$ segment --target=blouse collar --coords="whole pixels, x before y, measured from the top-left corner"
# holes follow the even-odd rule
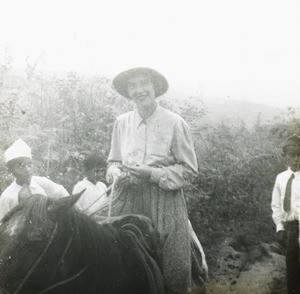
[[[160,111],[160,107],[161,106],[157,105],[155,110],[151,116],[148,119],[144,120],[139,113],[136,107],[134,110],[134,123],[137,129],[141,124],[141,123],[145,122],[147,125],[151,125],[155,122],[156,122],[159,116]]]

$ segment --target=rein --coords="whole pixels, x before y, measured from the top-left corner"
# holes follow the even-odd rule
[[[24,278],[18,287],[14,294],[18,294],[24,286],[24,285],[32,274],[43,258],[46,254],[53,241],[57,231],[58,226],[58,222],[56,222],[55,227],[49,240],[41,255],[38,258]],[[113,181],[113,182],[105,191],[100,197],[85,209],[84,212],[89,208],[96,202],[106,193],[111,190],[111,192],[109,198],[108,209],[107,222],[109,223],[111,218],[111,214],[112,200],[117,180],[117,179]],[[54,284],[39,292],[37,293],[40,294],[47,293],[47,291],[51,290],[57,287],[65,284],[72,281],[78,277],[87,269],[88,265],[84,267],[77,273],[71,277]],[[56,270],[63,261],[63,260],[69,249],[73,239],[72,236],[71,236],[65,248],[61,258],[60,259],[57,267]]]
[[[58,226],[58,222],[56,222],[55,227],[49,240],[47,244],[42,253],[36,261],[30,270],[26,275],[15,292],[14,294],[15,294],[19,293],[22,288],[29,278],[35,269],[41,261],[43,257],[44,257],[53,241],[54,238],[57,231]]]
[[[108,211],[107,222],[109,223],[111,218],[111,214],[112,202],[114,192],[117,180],[118,179],[114,179],[112,185],[111,185],[112,187],[110,197],[109,196]]]
[[[112,189],[113,185],[110,185],[101,195],[86,208],[83,210],[83,213],[86,213],[89,208],[93,206],[96,202],[98,202],[99,199]],[[93,213],[90,215],[89,215],[90,217]]]
[[[55,236],[57,232],[58,226],[58,222],[56,222],[55,227],[49,240],[47,244],[42,253],[36,261],[30,270],[22,281],[17,289],[14,293],[14,294],[18,294],[21,290],[33,272],[39,264],[53,242]],[[37,294],[41,294],[46,293],[51,290],[55,288],[65,284],[72,281],[81,275],[88,267],[88,265],[84,266],[79,272],[75,274],[71,277],[56,283],[37,293]],[[56,271],[61,263],[62,263],[71,245],[73,239],[73,235],[69,238],[68,242],[58,263],[58,265],[55,271]]]
[[[108,207],[107,222],[109,223],[111,219],[111,214],[112,202],[115,189],[118,179],[115,179],[111,185],[106,189],[104,193],[99,196],[99,198],[98,198],[83,211],[84,213],[95,203],[106,193],[111,190],[111,192],[109,196],[108,203]],[[89,216],[91,217],[98,212],[101,208],[88,215]]]
[[[70,278],[63,280],[55,284],[50,286],[43,290],[37,293],[37,294],[41,294],[46,293],[51,290],[57,287],[65,284],[72,281],[78,277],[87,269],[89,265],[87,265],[84,267],[77,273]]]
[[[63,262],[66,255],[70,247],[73,240],[73,232],[72,230],[72,234],[68,241],[67,245],[58,263],[57,264],[57,265],[54,271],[53,272],[52,276],[50,280],[52,280],[54,278],[57,271],[59,267]]]

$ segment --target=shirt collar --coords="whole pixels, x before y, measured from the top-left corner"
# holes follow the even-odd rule
[[[141,124],[142,122],[146,122],[148,126],[149,125],[152,125],[153,122],[157,122],[156,121],[159,116],[161,106],[157,105],[155,110],[151,116],[146,120],[143,119],[139,113],[136,107],[135,106],[134,113],[134,124],[138,129]]]
[[[290,177],[293,173],[295,176],[300,174],[300,171],[293,172],[289,166],[288,169],[287,169],[289,173],[289,175]]]
[[[14,182],[13,182],[15,186],[21,189],[22,188],[24,187],[20,185],[16,182],[16,179],[14,179]],[[35,186],[35,183],[32,177],[31,178],[30,182],[29,187],[31,187]]]

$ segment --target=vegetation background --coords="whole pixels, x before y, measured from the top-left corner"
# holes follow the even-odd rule
[[[184,102],[177,97],[167,97],[158,102],[180,114],[190,125],[193,134],[199,165],[199,175],[192,185],[186,189],[186,199],[191,220],[195,230],[204,247],[209,267],[216,265],[215,254],[219,244],[226,238],[232,236],[245,236],[254,243],[272,242],[275,236],[270,207],[271,193],[276,174],[286,169],[281,157],[281,145],[284,139],[293,134],[300,134],[300,122],[297,109],[288,108],[283,114],[273,118],[269,123],[262,122],[259,115],[251,126],[242,121],[233,124],[222,121],[212,124],[204,124],[202,119],[209,115],[205,105],[196,97],[188,97]],[[70,193],[76,181],[82,178],[82,160],[85,154],[94,151],[106,158],[109,152],[112,127],[116,116],[132,108],[130,102],[116,94],[111,87],[111,80],[106,77],[97,77],[81,76],[75,73],[40,75],[36,68],[37,64],[28,64],[25,72],[20,75],[13,75],[11,67],[12,57],[8,56],[0,63],[0,130],[1,134],[0,151],[0,193],[14,180],[7,173],[2,157],[5,150],[16,138],[22,138],[32,147],[36,174],[48,177],[56,182],[63,184]]]

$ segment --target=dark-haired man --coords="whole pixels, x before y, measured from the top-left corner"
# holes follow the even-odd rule
[[[299,250],[299,224],[300,202],[300,137],[296,135],[293,135],[286,140],[283,145],[283,156],[286,161],[288,168],[283,172],[277,175],[272,196],[272,204],[271,204],[273,213],[272,215],[276,228],[278,241],[286,247],[286,268],[288,293],[291,294],[300,293],[300,273]]]
[[[107,186],[103,182],[105,177],[106,169],[106,161],[97,154],[90,154],[85,158],[84,163],[85,173],[86,177],[75,185],[73,189],[73,194],[78,193],[85,189],[85,191],[77,202],[76,207],[86,214],[91,215],[95,212],[99,210],[103,203],[106,199],[106,194]]]

